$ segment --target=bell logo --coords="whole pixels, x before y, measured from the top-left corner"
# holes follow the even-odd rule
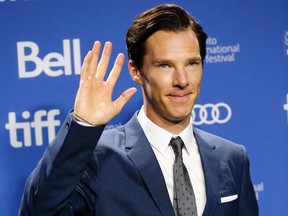
[[[53,52],[49,53],[42,59],[38,56],[39,52],[39,47],[36,43],[29,41],[17,42],[18,67],[19,73],[19,78],[33,78],[39,76],[43,72],[48,76],[53,77],[57,77],[63,75],[68,75],[66,76],[72,75],[72,50],[70,46],[70,39],[63,39],[63,54],[61,53]],[[81,66],[80,39],[73,39],[72,45],[73,49],[74,72],[76,75],[80,74]]]

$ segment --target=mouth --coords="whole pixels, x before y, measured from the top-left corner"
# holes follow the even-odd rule
[[[183,101],[183,102],[187,100],[189,100],[190,97],[192,93],[180,93],[178,94],[169,94],[167,95],[170,100],[175,101]]]

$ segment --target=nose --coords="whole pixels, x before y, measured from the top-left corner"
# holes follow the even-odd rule
[[[187,73],[184,68],[179,68],[181,69],[175,69],[173,84],[174,87],[177,87],[182,89],[189,85]]]

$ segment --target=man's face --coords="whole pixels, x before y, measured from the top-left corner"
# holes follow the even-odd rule
[[[199,94],[202,74],[202,65],[198,40],[195,34],[192,30],[188,29],[177,33],[168,31],[158,31],[151,35],[145,43],[145,54],[143,58],[143,65],[140,71],[138,81],[142,85],[142,89],[144,93],[144,110],[149,119],[160,126],[169,125],[173,125],[181,123],[188,124],[193,106]]]

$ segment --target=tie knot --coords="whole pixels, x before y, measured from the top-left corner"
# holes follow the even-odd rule
[[[179,136],[175,138],[173,138],[171,139],[170,144],[171,145],[175,155],[175,157],[182,156],[182,148],[184,144],[181,138]]]

